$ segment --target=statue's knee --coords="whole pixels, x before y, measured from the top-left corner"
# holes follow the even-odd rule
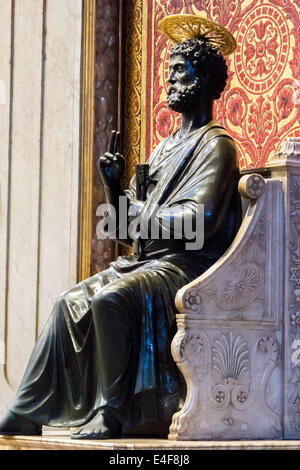
[[[91,301],[91,307],[93,315],[102,316],[104,316],[112,311],[112,307],[116,305],[117,301],[115,293],[110,291],[111,292],[102,292],[94,296]]]

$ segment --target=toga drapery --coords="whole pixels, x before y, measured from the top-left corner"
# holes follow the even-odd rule
[[[178,133],[173,134],[161,142],[150,157],[150,177],[157,180],[157,184],[149,186],[147,199],[140,213],[140,218],[150,218],[152,205],[159,203],[162,213],[170,208],[193,211],[197,204],[204,204],[205,218],[205,241],[202,249],[187,251],[185,247],[186,240],[138,240],[138,249],[134,255],[120,257],[107,269],[80,283],[60,296],[34,348],[21,384],[10,409],[17,414],[24,415],[37,423],[55,426],[76,426],[88,421],[99,407],[107,405],[117,409],[121,420],[126,423],[167,422],[176,410],[180,397],[184,397],[185,389],[183,380],[171,356],[170,343],[176,331],[175,314],[175,297],[178,290],[210,267],[226,250],[234,238],[240,222],[240,201],[237,190],[238,168],[236,152],[233,141],[218,123],[212,121],[205,126],[191,133],[186,138],[178,138]],[[130,200],[135,197],[133,181],[127,194]]]

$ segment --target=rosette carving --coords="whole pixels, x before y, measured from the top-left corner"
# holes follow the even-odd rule
[[[249,199],[258,199],[263,193],[265,189],[265,181],[263,177],[259,174],[253,173],[255,174],[245,175],[240,179],[238,188],[241,195],[246,198]]]
[[[184,308],[192,313],[199,313],[202,311],[203,307],[203,303],[202,298],[198,291],[196,290],[192,290],[186,292],[183,299]]]
[[[238,384],[240,385],[235,386],[231,392],[231,402],[236,409],[241,410],[246,406],[248,405],[247,401],[249,397],[249,391],[244,385]]]
[[[254,300],[258,296],[263,284],[263,274],[260,268],[254,263],[247,263],[247,264],[234,268],[228,273],[227,280],[220,287],[217,292],[217,305],[225,310],[238,309],[244,308]]]
[[[219,384],[214,387],[212,391],[212,395],[216,403],[215,403],[217,408],[220,409],[225,409],[230,403],[231,399],[230,392],[230,388],[227,386],[223,384]]]

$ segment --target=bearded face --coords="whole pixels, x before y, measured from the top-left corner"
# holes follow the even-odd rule
[[[175,84],[177,85],[171,85],[167,93],[167,98],[168,106],[173,110],[179,113],[185,113],[189,111],[195,104],[199,95],[200,91],[200,86],[199,79],[195,78],[194,82],[189,85]]]
[[[177,112],[182,113],[188,112],[195,104],[199,96],[201,87],[199,78],[198,78],[192,65],[182,54],[177,54],[173,56],[171,56],[170,62],[170,75],[168,79],[170,86],[167,95],[168,104],[171,109]]]

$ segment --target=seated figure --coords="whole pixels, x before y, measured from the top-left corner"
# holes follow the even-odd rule
[[[134,178],[128,191],[123,191],[121,181],[124,170],[124,161],[120,153],[120,133],[113,132],[108,151],[98,162],[108,201],[118,212],[120,196],[126,196],[132,221],[136,216],[141,223],[153,219],[161,230],[158,239],[141,237],[134,241],[128,236],[126,242],[134,245],[133,255],[120,257],[107,269],[80,283],[60,296],[34,348],[21,384],[12,403],[0,423],[0,435],[39,435],[43,425],[79,428],[71,437],[81,439],[101,439],[121,436],[123,424],[141,424],[149,422],[169,423],[185,393],[184,381],[171,356],[170,345],[176,331],[175,314],[175,297],[178,290],[201,274],[221,257],[233,241],[241,220],[240,199],[237,186],[239,176],[237,154],[233,140],[212,117],[213,103],[220,95],[226,85],[227,69],[225,59],[217,47],[203,37],[196,37],[177,44],[171,49],[168,100],[169,107],[182,115],[180,129],[163,140],[149,158],[149,182],[145,201],[136,201]],[[188,214],[195,223],[197,208],[204,204],[204,245],[197,249],[187,247],[188,239],[175,237],[175,225],[177,220]],[[164,221],[170,221],[170,240],[163,236]],[[152,207],[159,204],[159,211],[154,215]]]

